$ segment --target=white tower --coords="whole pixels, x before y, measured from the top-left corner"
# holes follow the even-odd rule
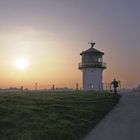
[[[103,62],[103,57],[104,53],[92,47],[94,47],[95,43],[92,42],[88,43],[91,44],[91,48],[88,48],[90,49],[84,51],[80,54],[82,57],[82,61],[79,65],[79,69],[82,70],[83,76],[83,90],[92,90],[101,91],[103,90],[102,77],[103,70],[106,69],[106,63]]]

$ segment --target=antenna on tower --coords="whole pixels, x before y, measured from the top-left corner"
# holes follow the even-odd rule
[[[96,43],[91,41],[92,42],[88,42],[89,45],[90,43],[92,49]]]

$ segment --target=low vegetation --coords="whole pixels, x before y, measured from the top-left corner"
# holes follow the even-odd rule
[[[119,95],[108,94],[106,93],[80,92],[62,92],[60,93],[1,93],[0,96],[0,139],[3,140],[79,140],[89,132],[105,115],[108,112],[118,103],[119,99]]]

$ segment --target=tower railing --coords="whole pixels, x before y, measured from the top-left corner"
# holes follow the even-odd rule
[[[106,69],[107,63],[103,62],[93,62],[89,63],[79,63],[79,69],[88,68],[101,68]]]

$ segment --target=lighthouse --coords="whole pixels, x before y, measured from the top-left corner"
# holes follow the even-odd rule
[[[92,90],[101,91],[103,90],[103,86],[102,79],[103,70],[106,69],[106,63],[103,62],[103,57],[104,53],[94,48],[94,47],[96,43],[90,42],[91,47],[90,48],[86,50],[79,54],[82,56],[82,61],[83,62],[79,63],[79,68],[82,72],[83,76],[83,90]]]

